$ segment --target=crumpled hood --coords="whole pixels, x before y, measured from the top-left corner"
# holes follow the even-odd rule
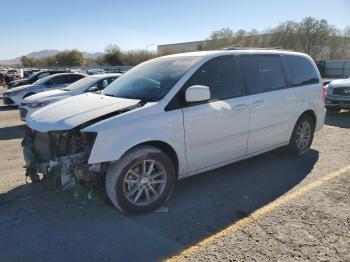
[[[341,79],[335,80],[330,83],[329,84],[330,87],[350,87],[350,78],[346,78],[348,79]]]
[[[139,100],[111,97],[99,94],[89,93],[75,96],[57,102],[47,106],[37,111],[30,115],[26,122],[30,128],[41,132],[64,130],[68,130],[78,126],[86,122],[111,113],[124,109],[135,106],[141,101]]]
[[[13,92],[17,91],[21,91],[28,88],[32,87],[32,85],[30,84],[26,85],[24,85],[17,87],[12,88],[4,92],[4,94],[11,94]]]
[[[73,95],[73,92],[71,91],[64,91],[60,90],[56,89],[58,90],[53,90],[42,92],[39,93],[28,97],[23,100],[23,103],[44,102],[47,101],[54,101],[59,100],[64,98],[69,97]]]

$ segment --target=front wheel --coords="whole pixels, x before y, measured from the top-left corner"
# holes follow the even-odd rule
[[[112,203],[120,210],[125,213],[146,213],[156,209],[170,197],[174,189],[176,181],[176,175],[174,165],[167,155],[157,148],[152,146],[139,146],[126,153],[121,159],[116,162],[111,164],[107,172],[106,181],[106,191]]]
[[[295,126],[288,146],[291,152],[297,155],[300,155],[305,153],[309,151],[313,140],[314,134],[315,124],[312,118],[308,115],[304,115],[300,117]]]

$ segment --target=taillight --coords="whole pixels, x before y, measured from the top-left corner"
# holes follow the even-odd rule
[[[322,88],[323,92],[323,97],[324,103],[326,101],[327,97],[327,89],[324,85]]]

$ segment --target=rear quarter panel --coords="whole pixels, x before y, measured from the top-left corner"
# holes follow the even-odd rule
[[[313,84],[299,87],[295,87],[296,101],[297,101],[296,108],[294,123],[294,125],[302,113],[308,110],[312,110],[316,116],[316,124],[315,131],[319,131],[322,127],[324,123],[325,117],[325,108],[323,99],[322,88],[322,83]]]

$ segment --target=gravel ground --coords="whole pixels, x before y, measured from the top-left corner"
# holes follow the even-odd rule
[[[213,244],[200,249],[190,256],[178,260],[182,261],[262,261],[350,261],[350,172],[342,176],[286,204],[280,208],[272,211],[260,220],[248,225],[241,229],[220,239]]]
[[[22,153],[20,143],[23,136],[24,126],[20,120],[16,109],[9,109],[0,105],[0,261],[61,261],[65,259],[71,261],[157,261],[168,258],[178,253],[265,206],[286,193],[315,181],[329,173],[350,164],[350,113],[344,111],[338,114],[327,115],[325,128],[316,134],[312,149],[309,153],[301,157],[292,157],[282,150],[276,150],[263,155],[180,181],[173,196],[166,207],[157,212],[141,216],[123,216],[107,201],[103,192],[88,202],[85,194],[81,194],[78,200],[74,200],[72,191],[59,192],[46,190],[41,184],[25,184]],[[349,192],[350,179],[348,175],[336,179],[275,210],[260,220],[231,235],[214,245],[186,260],[205,260],[292,261],[302,260],[349,261],[350,248],[349,241]]]

